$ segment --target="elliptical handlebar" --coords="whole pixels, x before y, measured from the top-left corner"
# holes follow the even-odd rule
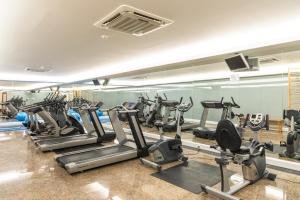
[[[190,95],[189,99],[190,97],[191,106],[193,106],[194,105],[192,97]]]
[[[67,96],[68,95],[63,95],[57,100],[59,101],[63,101]]]
[[[191,96],[189,97],[190,101],[189,103],[180,103],[177,107],[178,111],[182,112],[186,112],[192,108],[193,106],[193,100]]]
[[[48,95],[43,99],[45,100],[49,99],[48,98],[51,94],[52,93],[48,93]]]
[[[47,100],[49,101],[53,101],[54,100],[59,96],[55,93],[52,93],[52,96]]]
[[[235,101],[233,97],[231,97],[232,105],[232,107],[239,108],[240,108],[240,104],[239,106]]]
[[[100,107],[102,107],[104,103],[101,101],[99,101],[94,107],[102,108]]]
[[[45,101],[49,101],[53,98],[54,94],[55,93],[49,93],[49,95],[43,100]]]
[[[60,97],[57,93],[56,96],[56,97],[52,100],[57,101],[61,98]]]
[[[163,101],[168,100],[168,99],[165,93],[163,93],[163,94],[165,98],[165,100],[160,94],[159,96],[157,92],[155,98],[160,100]]]
[[[179,103],[180,105],[182,103],[183,99],[183,97],[181,97]]]
[[[222,97],[220,101],[221,104],[223,104],[224,97]]]
[[[163,93],[163,94],[165,98],[164,100],[168,100],[168,99],[165,93]]]
[[[144,97],[140,97],[141,101],[141,103],[145,104],[149,106],[151,106],[154,102],[155,104],[155,101],[148,99],[150,98],[146,99]]]

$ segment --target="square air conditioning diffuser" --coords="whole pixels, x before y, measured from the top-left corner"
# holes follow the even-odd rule
[[[121,32],[137,36],[141,36],[169,25],[174,22],[173,21],[166,19],[150,13],[144,11],[127,5],[122,5],[115,10],[104,18],[94,23],[94,26],[107,29]]]

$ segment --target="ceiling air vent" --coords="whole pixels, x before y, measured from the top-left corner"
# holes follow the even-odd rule
[[[262,57],[260,58],[259,59],[259,63],[262,64],[267,64],[277,62],[279,61],[279,59],[275,57]]]
[[[94,23],[94,26],[107,29],[118,31],[137,36],[141,36],[143,35],[167,26],[174,22],[169,20],[147,12],[138,9],[127,5],[122,5],[115,10],[104,18]]]
[[[40,67],[25,67],[24,70],[30,72],[36,72],[41,73],[48,72],[52,71],[52,68],[42,66]]]

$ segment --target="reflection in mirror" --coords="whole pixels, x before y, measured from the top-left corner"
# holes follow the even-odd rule
[[[278,154],[285,149],[279,146],[280,141],[285,141],[289,127],[284,127],[282,116],[283,110],[289,108],[296,108],[300,107],[300,102],[293,102],[291,97],[289,69],[291,70],[300,65],[300,51],[290,51],[288,50],[282,53],[269,54],[265,52],[260,55],[259,52],[246,52],[245,55],[259,60],[260,66],[260,71],[234,72],[230,72],[224,60],[224,56],[216,59],[185,66],[174,66],[174,69],[165,69],[161,71],[143,72],[129,76],[109,77],[97,77],[97,84],[95,84],[96,78],[74,83],[59,84],[55,83],[7,82],[1,82],[2,98],[6,100],[16,96],[21,96],[25,100],[26,104],[30,104],[41,101],[51,92],[57,90],[59,85],[59,92],[67,96],[67,101],[71,101],[75,98],[81,98],[93,103],[103,102],[103,109],[122,104],[125,102],[134,103],[138,103],[142,97],[153,102],[160,96],[164,99],[166,98],[170,101],[179,101],[182,97],[186,102],[191,96],[193,100],[193,107],[187,112],[183,114],[184,122],[192,122],[208,128],[214,129],[224,113],[224,109],[209,109],[204,121],[204,117],[205,110],[203,106],[203,102],[212,101],[221,101],[222,97],[224,102],[231,102],[231,96],[240,108],[232,107],[232,111],[235,115],[231,120],[237,125],[242,124],[244,118],[238,114],[257,113],[270,114],[270,131],[258,134],[262,142],[266,142],[271,140],[274,144],[275,148],[273,153],[268,152],[268,156],[278,158]],[[183,130],[182,139],[204,144],[213,144],[215,141],[193,136],[193,129],[188,130]],[[169,113],[168,121],[176,118],[176,107],[173,107]],[[145,132],[158,133],[156,128],[143,127]],[[246,140],[251,138],[252,134],[246,130],[244,136]],[[164,117],[166,111],[164,105],[160,111]],[[143,110],[144,114],[149,112],[152,108],[147,106],[147,110]],[[174,137],[174,132],[166,133],[166,136]]]

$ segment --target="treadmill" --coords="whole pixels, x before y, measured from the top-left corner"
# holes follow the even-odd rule
[[[223,102],[223,98],[219,101],[202,101],[201,103],[204,108],[201,118],[200,125],[200,127],[193,129],[193,134],[197,137],[203,138],[206,139],[211,139],[211,140],[215,139],[215,136],[216,128],[209,128],[205,127],[205,126],[207,119],[209,109],[222,109],[222,113],[220,121],[221,120],[227,119],[231,120],[235,115],[232,110],[232,108],[240,108],[240,107],[235,101],[233,97],[231,97],[231,102]]]
[[[54,137],[50,137],[34,141],[35,143],[41,151],[49,151],[53,150],[66,148],[78,146],[90,144],[100,143],[106,141],[111,141],[115,138],[116,134],[113,132],[105,132],[103,127],[96,112],[98,108],[94,107],[89,107],[83,108],[82,106],[79,110],[80,115],[87,133],[85,134],[80,134],[68,136]],[[90,123],[90,118],[91,120],[92,123]]]
[[[66,96],[67,95],[59,96],[55,94],[53,95],[50,94],[50,97],[47,96],[43,102],[39,102],[34,104],[22,107],[21,109],[27,112],[31,121],[30,125],[30,129],[35,129],[33,133],[29,134],[33,140],[40,139],[45,139],[49,138],[65,136],[69,135],[78,134],[78,133],[82,134],[84,133],[84,129],[80,123],[76,119],[69,117],[72,122],[72,126],[61,126],[58,121],[59,121],[55,116],[48,111],[47,107],[52,106],[57,106],[57,104],[61,104]],[[40,129],[37,115],[44,121],[44,130]],[[47,133],[47,135],[42,135],[42,133]],[[67,118],[65,115],[65,121]]]
[[[208,115],[209,109],[223,109],[224,107],[223,103],[223,99],[222,97],[221,101],[202,101],[201,103],[204,109],[202,113],[201,119],[200,122],[200,127],[193,129],[193,135],[195,135],[197,137],[208,139],[212,139],[212,141],[215,137],[215,133],[216,129],[215,128],[211,128],[205,127]],[[221,118],[222,119],[223,117],[223,113]]]
[[[76,151],[62,154],[56,156],[55,160],[70,174],[102,166],[132,159],[140,157],[148,156],[148,146],[146,142],[140,126],[138,122],[137,114],[138,110],[127,110],[124,106],[119,106],[113,108],[109,110],[109,116],[111,120],[112,126],[115,132],[118,143],[102,147],[98,147]],[[126,136],[118,116],[121,114],[123,118],[125,114],[130,127],[133,138],[133,140],[129,140]]]

